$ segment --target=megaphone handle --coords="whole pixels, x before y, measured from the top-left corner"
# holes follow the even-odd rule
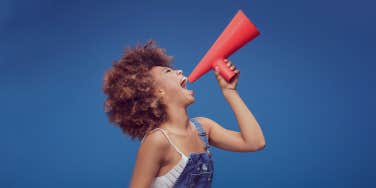
[[[225,78],[229,83],[234,76],[235,76],[235,72],[230,69],[224,61],[224,59],[221,59],[216,62],[216,66],[220,67],[219,68],[219,72],[223,78]]]

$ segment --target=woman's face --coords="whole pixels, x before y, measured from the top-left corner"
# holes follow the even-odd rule
[[[182,70],[174,70],[168,67],[156,66],[149,71],[156,82],[156,88],[159,96],[162,96],[163,100],[166,104],[173,103],[178,105],[187,106],[195,101],[194,100],[193,91],[186,88],[186,83],[188,82],[187,77],[184,76]]]

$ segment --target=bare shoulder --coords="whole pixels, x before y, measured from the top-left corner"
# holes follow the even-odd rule
[[[153,131],[147,134],[144,139],[139,148],[139,151],[137,157],[142,159],[144,158],[148,158],[148,159],[158,163],[159,164],[163,164],[166,159],[166,154],[169,150],[170,145],[166,137],[162,131],[160,130],[153,130]]]
[[[144,150],[155,151],[160,151],[157,153],[162,153],[168,150],[169,146],[169,143],[166,137],[162,131],[160,130],[153,130],[153,131],[147,134],[144,139],[140,146],[140,150]]]
[[[151,184],[158,172],[162,163],[164,162],[165,158],[166,151],[168,151],[169,145],[168,141],[160,130],[155,130],[146,135],[144,139],[141,143],[138,151],[134,168],[133,173],[129,187],[133,188],[136,187],[150,187]]]

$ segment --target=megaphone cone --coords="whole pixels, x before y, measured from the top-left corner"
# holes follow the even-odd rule
[[[247,43],[259,35],[260,33],[253,23],[251,22],[243,12],[244,11],[239,10],[225,29],[201,60],[191,73],[188,78],[189,82],[192,83],[204,74],[213,69],[217,66],[219,67],[219,72],[228,82],[235,76],[235,72],[228,68],[224,61],[226,59],[232,54]]]

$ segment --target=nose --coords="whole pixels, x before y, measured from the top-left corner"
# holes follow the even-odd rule
[[[182,72],[184,71],[180,70],[175,71],[177,72],[177,75],[182,75],[184,73]]]

